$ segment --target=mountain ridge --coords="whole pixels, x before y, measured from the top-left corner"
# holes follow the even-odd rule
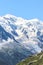
[[[43,22],[37,19],[27,20],[20,17],[18,17],[8,14],[9,15],[1,16],[0,19],[0,53],[1,59],[4,59],[4,61],[10,64],[11,65],[15,65],[20,61],[30,56],[31,55],[33,55],[41,52],[42,50],[43,52]],[[3,57],[1,55],[2,53]],[[9,62],[8,60],[9,58]],[[1,53],[1,51],[2,51],[2,52]],[[7,57],[8,57],[8,58],[7,59]],[[6,60],[7,61],[5,61],[5,60]]]

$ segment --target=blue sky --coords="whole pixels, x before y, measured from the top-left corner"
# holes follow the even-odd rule
[[[41,20],[43,20],[43,0],[0,0],[0,16],[7,14],[11,14],[17,16],[28,19],[37,18]]]

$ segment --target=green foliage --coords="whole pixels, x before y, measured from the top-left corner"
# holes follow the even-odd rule
[[[43,52],[40,53],[36,55],[31,56],[17,64],[18,65],[43,65]]]

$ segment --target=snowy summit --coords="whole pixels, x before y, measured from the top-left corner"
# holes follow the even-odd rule
[[[4,58],[1,57],[2,60],[3,58],[4,62],[5,62],[5,59],[8,64],[8,65],[11,64],[9,65],[14,65],[20,61],[21,60],[29,56],[30,55],[36,54],[41,52],[42,50],[43,52],[43,22],[37,19],[35,19],[27,20],[20,17],[13,16],[13,15],[8,14],[4,16],[0,16],[0,57],[2,53],[3,57]],[[6,53],[6,51],[7,51],[7,52]],[[7,59],[6,60],[6,58],[7,58]],[[9,61],[8,62],[8,60],[9,60]]]

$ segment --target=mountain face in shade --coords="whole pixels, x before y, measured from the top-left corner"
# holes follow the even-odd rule
[[[6,65],[16,65],[17,63],[31,55],[39,53],[42,51],[43,51],[43,22],[37,19],[27,20],[20,17],[13,16],[13,15],[8,14],[4,16],[0,16],[0,62],[1,60],[0,64],[3,65],[3,63]]]

